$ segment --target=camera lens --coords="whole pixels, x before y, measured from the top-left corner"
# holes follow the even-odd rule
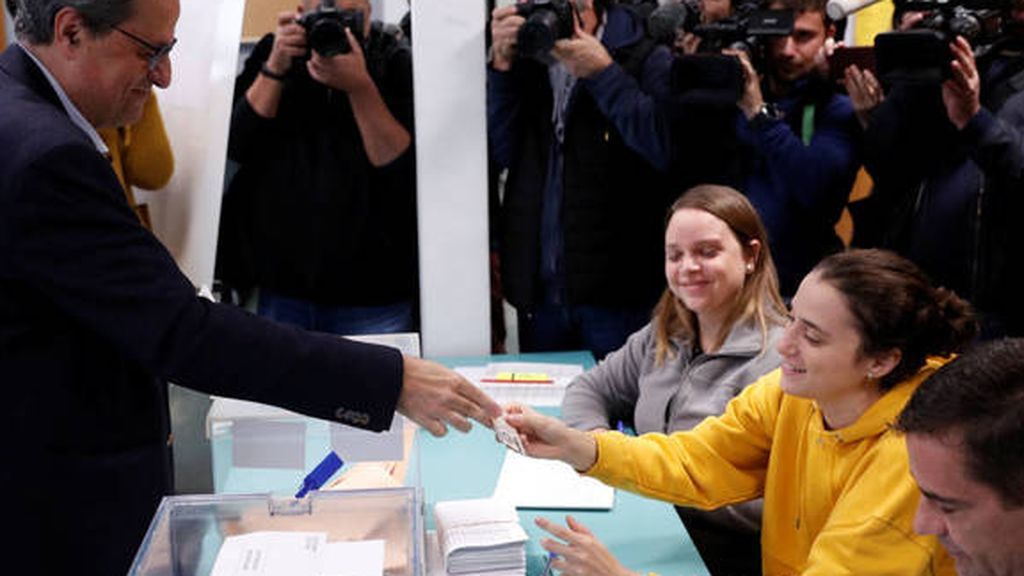
[[[327,57],[347,53],[351,51],[344,28],[337,20],[331,19],[322,19],[313,26],[309,33],[309,43],[312,49],[321,55]]]
[[[518,33],[518,49],[521,54],[528,57],[534,57],[548,53],[553,47],[559,31],[558,15],[552,10],[540,10],[533,13],[522,26]]]

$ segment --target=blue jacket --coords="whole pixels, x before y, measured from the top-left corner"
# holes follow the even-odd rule
[[[668,93],[671,56],[667,49],[646,39],[643,22],[632,10],[612,6],[608,11],[602,41],[616,62],[594,77],[579,80],[572,89],[566,115],[564,145],[555,151],[552,123],[553,97],[546,65],[530,60],[517,60],[509,72],[488,72],[488,121],[490,153],[498,165],[509,170],[500,220],[502,279],[507,299],[518,308],[528,310],[542,298],[541,254],[552,246],[541,238],[552,230],[542,226],[543,206],[555,166],[552,154],[561,153],[564,167],[559,179],[555,173],[554,184],[561,184],[557,233],[562,234],[562,278],[570,303],[604,306],[650,306],[655,302],[663,286],[662,262],[664,213],[679,190],[670,191],[662,171],[668,164],[669,155],[667,129],[657,102]]]
[[[799,83],[789,95],[775,103],[783,115],[782,119],[749,123],[741,113],[738,117],[738,133],[741,141],[750,147],[752,164],[745,180],[745,193],[760,215],[766,227],[774,260],[778,269],[781,292],[787,296],[792,296],[802,278],[825,256],[843,247],[833,228],[842,213],[861,162],[859,147],[861,132],[849,98],[817,82],[805,80]],[[813,114],[813,129],[804,130],[804,114]]]

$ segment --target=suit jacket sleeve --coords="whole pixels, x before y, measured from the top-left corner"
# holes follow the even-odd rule
[[[15,175],[0,218],[0,252],[10,260],[3,266],[52,304],[56,313],[110,344],[149,373],[204,392],[276,404],[320,418],[334,419],[378,431],[389,427],[402,385],[402,359],[396,351],[280,326],[231,307],[218,305],[201,298],[157,239],[140,226],[124,200],[110,165],[83,139],[45,149]]]

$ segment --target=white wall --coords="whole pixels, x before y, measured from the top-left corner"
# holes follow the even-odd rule
[[[158,94],[164,120],[175,157],[175,173],[166,189],[156,192],[137,191],[138,200],[149,203],[155,232],[171,251],[181,268],[195,285],[210,286],[213,278],[226,154],[226,148],[245,0],[182,0],[180,17],[176,31],[179,41],[172,55],[173,78],[171,86]],[[175,443],[175,472],[177,493],[207,493],[213,491],[209,444],[204,435],[204,421],[210,402],[207,395],[172,386],[170,392],[170,407]]]
[[[173,74],[172,84],[167,90],[158,92],[161,109],[175,157],[175,172],[168,186],[160,192],[138,192],[139,200],[149,203],[155,232],[171,251],[182,269],[196,286],[212,285],[232,98],[245,0],[183,0],[176,33],[180,41],[172,54]]]
[[[373,19],[380,20],[387,23],[397,24],[409,9],[409,5],[406,0],[371,0],[371,9]]]
[[[486,131],[485,98],[485,3],[481,0],[414,0],[412,6],[415,103],[417,144],[420,267],[421,271],[422,341],[425,356],[487,354],[490,347]]]

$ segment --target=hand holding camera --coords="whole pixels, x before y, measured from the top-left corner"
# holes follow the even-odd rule
[[[300,5],[296,12],[282,12],[278,14],[273,46],[266,62],[266,68],[271,72],[277,75],[283,75],[290,70],[293,60],[304,56],[307,52],[306,31],[298,22],[302,15],[302,9]]]
[[[578,78],[587,78],[602,71],[612,64],[613,60],[601,42],[594,36],[586,32],[576,23],[573,37],[568,39],[560,39],[555,42],[552,54],[561,62],[572,75]]]
[[[491,20],[492,52],[491,65],[495,70],[507,71],[510,67],[517,54],[517,44],[519,30],[525,22],[525,18],[519,15],[516,6],[507,6],[494,9]]]
[[[971,46],[964,37],[958,35],[954,42],[950,44],[950,49],[954,57],[951,67],[951,78],[945,81],[942,86],[942,96],[949,119],[959,130],[963,130],[966,125],[980,110],[980,79]]]
[[[750,120],[763,109],[765,102],[761,89],[760,77],[751,62],[749,53],[743,50],[735,49],[725,49],[722,53],[739,59],[744,74],[744,89],[738,105],[746,118]]]
[[[336,90],[352,93],[372,85],[373,83],[366,66],[364,53],[360,44],[351,30],[346,28],[344,32],[351,49],[346,53],[339,53],[332,56],[326,56],[314,49],[311,53],[310,59],[306,64],[308,72],[313,79]]]

